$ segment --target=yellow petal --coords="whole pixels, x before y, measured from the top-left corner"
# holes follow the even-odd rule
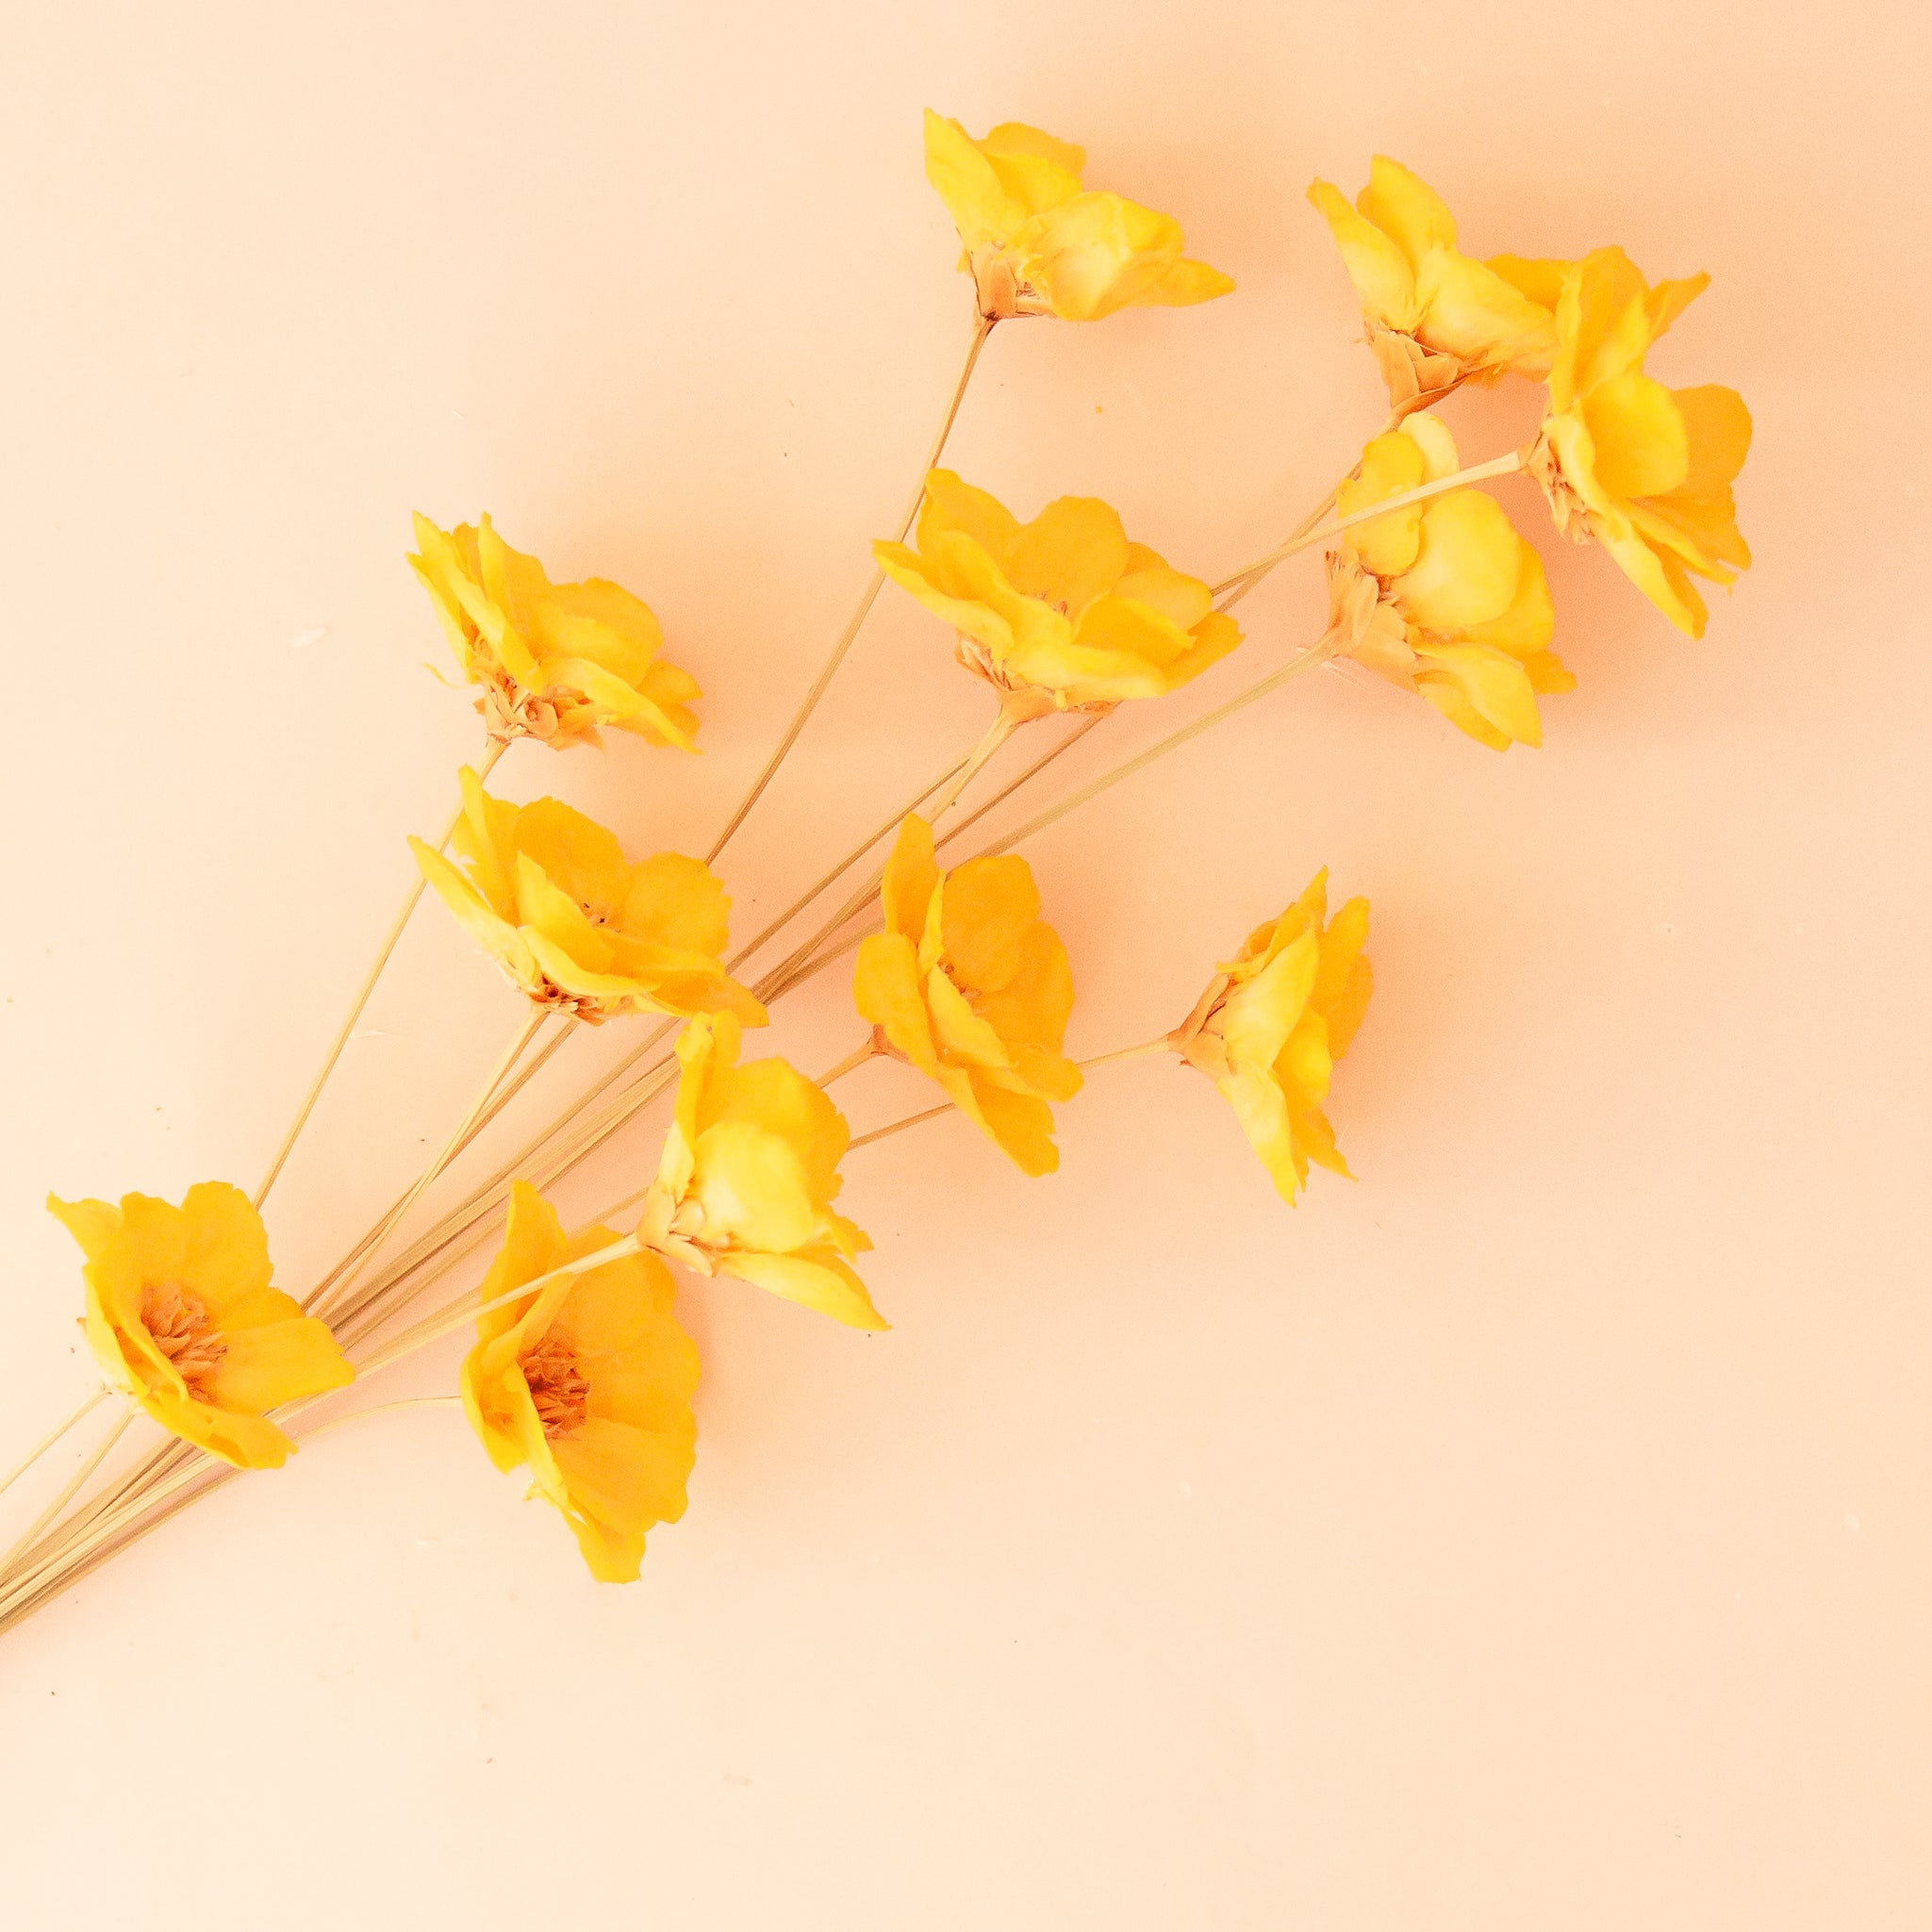
[[[1399,426],[1399,433],[1412,440],[1423,453],[1423,468],[1419,482],[1431,482],[1453,474],[1461,465],[1452,432],[1441,418],[1429,411],[1417,411],[1407,416]]]
[[[1091,498],[1064,497],[1055,501],[1014,535],[1006,560],[1006,575],[1017,591],[1057,605],[1074,619],[1095,599],[1112,587],[1127,569],[1128,544],[1118,514],[1106,503]]]
[[[882,900],[887,931],[916,941],[925,929],[929,907],[939,883],[931,826],[915,812],[902,820],[882,881]]]
[[[1542,560],[1533,546],[1519,537],[1517,583],[1509,605],[1494,619],[1467,626],[1462,634],[1469,642],[1490,645],[1525,659],[1545,652],[1554,632],[1554,610]]]
[[[729,901],[721,883],[707,866],[693,858],[672,853],[658,853],[631,869],[618,910],[623,933],[669,948],[714,957],[721,956],[729,942]]]
[[[1181,257],[1183,237],[1178,222],[1115,194],[1084,190],[1041,218],[1043,227],[1028,258],[1028,277],[1043,289],[1055,314],[1071,321],[1097,321],[1126,306],[1161,302],[1166,276]]]
[[[1365,446],[1357,475],[1341,486],[1335,494],[1338,516],[1352,516],[1377,503],[1422,485],[1428,458],[1419,439],[1397,432],[1378,436]],[[1412,565],[1419,548],[1422,505],[1415,504],[1354,525],[1344,534],[1344,548],[1368,570],[1385,579],[1398,576]]]
[[[1040,899],[1026,861],[1015,854],[970,859],[949,873],[941,888],[943,947],[960,987],[968,992],[991,991],[1007,985],[1019,966],[1022,936],[1039,919]]]
[[[1002,239],[1024,219],[1025,210],[1006,190],[992,164],[958,122],[927,110],[924,119],[926,176],[948,208],[967,249]]]
[[[925,1002],[932,1018],[935,1041],[946,1059],[1002,1069],[1010,1064],[1004,1045],[992,1026],[975,1012],[965,996],[942,971],[929,972],[924,986]]]
[[[854,1328],[883,1331],[890,1326],[878,1313],[855,1270],[830,1249],[808,1254],[779,1255],[761,1253],[734,1254],[719,1263],[719,1272],[736,1277],[789,1300],[793,1300]]]
[[[1072,1069],[1072,1084],[1067,1086],[1067,1065],[1059,1057],[1074,999],[1074,987],[1066,949],[1052,927],[1037,920],[1020,933],[1014,971],[998,990],[977,995],[974,1009],[998,1033],[1014,1064],[1029,1072],[1030,1081],[1043,1076],[1055,1089],[1050,1098],[1068,1098],[1080,1084],[1077,1069]],[[1033,1067],[1027,1059],[1030,1053],[1049,1065]]]
[[[1412,622],[1432,631],[1450,632],[1500,618],[1513,601],[1521,570],[1523,543],[1499,504],[1484,493],[1472,489],[1454,491],[1424,504],[1416,560],[1410,570],[1391,582],[1389,589]]]
[[[1218,298],[1233,291],[1236,286],[1232,277],[1204,262],[1184,257],[1176,261],[1163,272],[1156,283],[1149,300],[1161,305],[1192,305]]]
[[[934,540],[944,533],[966,537],[1002,568],[1009,557],[1021,528],[1016,520],[994,496],[964,482],[955,471],[937,467],[928,473],[916,535],[920,553],[931,553]]]
[[[854,1003],[860,1017],[883,1029],[889,1041],[916,1069],[929,1077],[936,1077],[937,1054],[922,996],[920,968],[912,942],[900,933],[869,934],[861,942],[854,971]]]
[[[1557,338],[1554,316],[1488,267],[1455,254],[1438,254],[1425,260],[1418,273],[1418,294],[1425,310],[1424,333],[1431,347],[1449,352],[1467,363],[1511,367],[1523,373],[1540,375],[1547,372],[1556,355]]]
[[[1451,213],[1440,196],[1412,172],[1384,155],[1372,157],[1369,181],[1356,203],[1362,216],[1395,242],[1412,267],[1419,264],[1429,252],[1454,249],[1458,234]]]
[[[1417,645],[1423,669],[1416,682],[1423,695],[1466,730],[1470,728],[1459,712],[1438,699],[1445,681],[1453,685],[1476,715],[1504,739],[1534,746],[1542,743],[1542,731],[1533,690],[1523,663],[1505,652],[1482,646],[1430,643]]]
[[[1595,475],[1604,488],[1620,497],[1661,495],[1681,486],[1689,474],[1690,450],[1685,421],[1669,388],[1634,370],[1594,387],[1583,402],[1583,414],[1595,448]]]
[[[1317,179],[1308,190],[1309,199],[1327,221],[1366,314],[1385,326],[1399,331],[1411,331],[1421,319],[1412,265],[1395,240],[1359,212],[1332,184]]]
[[[355,1370],[342,1355],[327,1324],[320,1319],[300,1316],[223,1332],[226,1350],[206,1385],[218,1407],[259,1414],[281,1405],[347,1385],[355,1379]]]
[[[1319,964],[1319,942],[1314,933],[1304,930],[1246,983],[1230,991],[1224,1015],[1224,1037],[1231,1063],[1272,1067],[1300,1017],[1314,984]]]
[[[985,1133],[1028,1176],[1037,1178],[1058,1171],[1059,1152],[1051,1137],[1054,1124],[1050,1108],[1037,1097],[1013,1092],[981,1076],[973,1080],[979,1122]]]
[[[1752,418],[1738,391],[1718,384],[1672,390],[1672,398],[1685,430],[1688,446],[1688,468],[1679,488],[1693,495],[1707,495],[1732,484],[1743,465],[1752,438]]]

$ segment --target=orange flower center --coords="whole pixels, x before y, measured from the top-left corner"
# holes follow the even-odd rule
[[[579,1369],[576,1353],[568,1339],[553,1329],[520,1356],[519,1364],[547,1438],[553,1441],[570,1436],[581,1427],[586,1416],[589,1384]]]
[[[150,1336],[198,1401],[209,1401],[206,1383],[227,1352],[227,1346],[215,1328],[201,1298],[176,1284],[149,1284],[144,1288],[140,1319]]]

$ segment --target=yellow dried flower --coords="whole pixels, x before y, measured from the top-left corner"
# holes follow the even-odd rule
[[[1595,250],[1566,275],[1557,311],[1560,350],[1549,378],[1549,410],[1529,466],[1547,494],[1559,528],[1575,538],[1597,537],[1638,587],[1683,632],[1701,636],[1709,612],[1689,573],[1729,586],[1752,559],[1738,528],[1731,487],[1750,448],[1752,420],[1739,393],[1719,384],[1670,390],[1643,371],[1646,352],[1709,281],[1705,274],[1649,286],[1622,250]]]
[[[740,1023],[729,1013],[692,1021],[676,1043],[681,1067],[673,1121],[665,1141],[658,1175],[648,1195],[637,1233],[648,1247],[704,1276],[732,1275],[861,1329],[886,1328],[849,1260],[872,1246],[861,1230],[830,1208],[842,1184],[837,1169],[850,1137],[845,1120],[821,1089],[780,1058],[738,1064]]]
[[[532,1295],[487,1311],[478,1320],[478,1339],[461,1368],[461,1392],[470,1422],[499,1471],[529,1467],[532,1496],[553,1504],[572,1531],[593,1577],[609,1583],[636,1580],[649,1528],[683,1516],[697,1436],[691,1399],[701,1373],[697,1348],[673,1315],[674,1285],[661,1260],[635,1253],[545,1285]],[[521,1180],[513,1184],[504,1243],[479,1291],[486,1302],[619,1240],[616,1232],[597,1226],[567,1236],[554,1211],[534,1187]]]
[[[1553,309],[1563,263],[1500,256],[1479,263],[1458,251],[1456,224],[1445,202],[1413,173],[1385,156],[1373,157],[1369,182],[1352,207],[1335,185],[1317,178],[1308,196],[1329,223],[1362,305],[1366,335],[1397,410],[1427,405],[1468,380],[1494,380],[1506,371],[1542,379],[1557,353]]]
[[[1232,618],[1214,610],[1208,585],[1170,568],[1156,552],[1128,540],[1116,511],[1095,498],[1061,497],[1025,525],[988,493],[967,485],[949,470],[931,471],[916,530],[917,549],[881,540],[872,547],[881,570],[957,630],[959,662],[993,685],[1017,715],[1097,707],[1173,691],[1235,648],[1243,635]]]
[[[281,1405],[347,1385],[355,1377],[325,1322],[304,1315],[294,1299],[271,1286],[272,1269],[263,1222],[244,1194],[224,1182],[191,1186],[180,1206],[131,1192],[116,1207],[93,1198],[70,1202],[49,1196],[47,1207],[71,1231],[85,1254],[86,1337],[103,1376],[173,1434],[239,1469],[277,1468],[297,1446],[266,1414]]]
[[[1215,1082],[1283,1199],[1293,1205],[1312,1162],[1351,1179],[1323,1109],[1333,1069],[1356,1033],[1372,991],[1371,968],[1362,951],[1368,926],[1368,901],[1353,898],[1326,924],[1327,869],[1279,919],[1258,927],[1236,958],[1221,966],[1187,1020],[1167,1038],[1174,1050]]]
[[[477,707],[496,740],[528,735],[556,747],[598,742],[599,726],[628,731],[657,744],[693,751],[698,720],[687,705],[701,691],[689,674],[659,658],[662,632],[651,609],[626,589],[601,578],[553,586],[538,560],[504,544],[487,516],[446,533],[419,513],[413,520],[420,552],[408,560],[432,599],[466,680],[479,686]]]
[[[960,266],[974,277],[980,312],[989,322],[1023,316],[1050,315],[1072,321],[1094,321],[1130,305],[1189,305],[1230,292],[1235,285],[1225,273],[1182,256],[1183,231],[1176,221],[1120,196],[1081,188],[1085,151],[1021,123],[1003,124],[977,141],[958,123],[928,110],[925,116],[926,175],[951,213],[965,247]]]
[[[1575,680],[1548,649],[1555,619],[1541,558],[1493,498],[1473,488],[1452,491],[1349,527],[1329,557],[1330,621],[1342,651],[1397,685],[1419,693],[1467,735],[1499,751],[1513,742],[1541,744],[1537,694],[1574,689]],[[1461,467],[1453,438],[1441,420],[1425,412],[1368,443],[1357,474],[1337,492],[1337,510],[1345,516],[1456,471]]]
[[[765,1024],[765,1008],[726,973],[720,959],[728,942],[728,899],[715,875],[697,859],[663,852],[633,867],[611,832],[552,798],[519,806],[488,795],[472,769],[461,771],[464,811],[451,837],[457,865],[415,837],[409,841],[421,871],[462,924],[532,1001],[595,1024],[616,1016],[653,1012],[681,1016],[729,1010],[751,1026]]]
[[[1010,855],[971,859],[945,875],[936,867],[931,826],[916,814],[902,822],[882,885],[886,932],[867,936],[859,948],[853,986],[856,1008],[895,1053],[942,1086],[957,1106],[1027,1174],[1038,1176],[1058,1166],[1049,1102],[1069,1100],[1082,1085],[1081,1072],[1061,1051],[1074,992],[1065,949],[1052,928],[1039,918],[1039,896],[1025,860]]]

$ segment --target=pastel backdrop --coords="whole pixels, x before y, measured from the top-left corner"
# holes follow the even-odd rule
[[[1374,902],[1378,995],[1330,1109],[1357,1173],[1282,1208],[1210,1087],[1168,1063],[1102,1067],[1062,1116],[1062,1173],[1030,1182],[958,1121],[855,1152],[845,1202],[879,1242],[867,1279],[894,1330],[860,1336],[727,1282],[687,1284],[679,1308],[704,1354],[691,1513],[653,1538],[639,1586],[602,1590],[445,1411],[349,1428],[173,1522],[0,1646],[0,1843],[22,1925],[433,1924],[547,1910],[647,1926],[1841,1927],[1925,1918],[1932,1518],[1925,1216],[1928,669],[1922,602],[1924,270],[1905,192],[1926,166],[1916,13],[1638,4],[1610,18],[1510,0],[1458,26],[1435,8],[1242,6],[248,7],[18,8],[1,31],[9,730],[0,778],[14,846],[0,959],[8,1451],[85,1392],[73,1249],[40,1200],[259,1171],[409,873],[403,834],[441,822],[475,719],[421,669],[443,647],[403,559],[415,506],[449,523],[485,508],[563,575],[609,574],[644,594],[704,688],[705,752],[509,753],[505,793],[563,789],[643,849],[701,850],[780,731],[902,501],[971,323],[950,224],[920,175],[919,110],[1032,121],[1088,146],[1097,178],[1174,212],[1239,293],[1204,308],[997,331],[949,459],[1024,510],[1065,490],[1105,495],[1164,553],[1213,578],[1273,541],[1349,460],[1383,405],[1309,181],[1396,153],[1449,196],[1472,250],[1559,255],[1618,240],[1650,272],[1715,278],[1655,359],[1668,381],[1735,383],[1758,422],[1740,507],[1758,565],[1693,645],[1593,553],[1552,540],[1527,481],[1497,487],[1544,550],[1577,692],[1544,701],[1546,747],[1494,755],[1365,675],[1313,677],[1052,830],[1030,852],[1080,985],[1069,1050],[1094,1054],[1178,1020],[1212,963],[1324,865]],[[519,1023],[516,1000],[434,903],[421,911],[269,1214],[284,1278],[322,1266],[448,1130]],[[932,618],[890,599],[727,868],[742,922],[972,740],[984,708]],[[1324,608],[1313,559],[1280,570],[1246,607],[1250,667],[1313,640]],[[855,1025],[835,986],[786,1015],[772,1043],[810,1068],[842,1055]],[[1531,396],[1505,389],[1450,410],[1471,460],[1527,433]],[[866,1067],[839,1090],[858,1131],[921,1104],[904,1069]],[[584,1214],[649,1178],[637,1134],[563,1190]],[[1231,662],[1131,728],[1138,744],[1252,673]],[[454,1340],[396,1390],[449,1386]]]

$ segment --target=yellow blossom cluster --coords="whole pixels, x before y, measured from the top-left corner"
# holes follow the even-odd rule
[[[1693,578],[1728,586],[1750,565],[1732,494],[1752,437],[1749,411],[1728,387],[1666,388],[1645,360],[1709,278],[1649,282],[1617,247],[1568,258],[1466,255],[1446,202],[1408,168],[1379,155],[1354,201],[1324,179],[1308,190],[1339,248],[1390,403],[1388,420],[1299,537],[1218,586],[1172,566],[1096,497],[1062,495],[1028,521],[941,463],[950,412],[900,538],[872,546],[880,575],[778,752],[711,851],[714,861],[771,775],[887,577],[951,629],[959,662],[999,695],[999,720],[983,743],[852,854],[853,866],[898,826],[891,855],[828,928],[751,988],[733,974],[815,894],[732,956],[726,887],[710,862],[665,851],[634,863],[617,834],[553,797],[520,805],[485,789],[487,768],[517,738],[566,749],[613,730],[693,751],[697,682],[664,657],[661,626],[642,599],[603,577],[559,584],[484,517],[447,531],[419,515],[410,557],[485,721],[484,767],[461,771],[461,809],[445,841],[410,840],[421,877],[527,1003],[525,1025],[668,1016],[679,1035],[574,1146],[558,1141],[589,1101],[537,1141],[557,1176],[676,1079],[670,1114],[627,1233],[595,1219],[571,1231],[516,1162],[476,1196],[503,1216],[502,1243],[479,1287],[442,1320],[476,1328],[457,1378],[462,1407],[491,1461],[560,1513],[599,1580],[635,1579],[650,1530],[683,1515],[695,1458],[699,1350],[677,1318],[675,1267],[703,1282],[728,1276],[861,1330],[886,1327],[854,1264],[872,1243],[836,1206],[851,1133],[825,1087],[872,1056],[913,1068],[1028,1177],[1058,1169],[1055,1112],[1083,1090],[1082,1065],[1169,1051],[1214,1083],[1282,1200],[1296,1202],[1315,1165],[1351,1179],[1328,1115],[1332,1083],[1371,1000],[1366,899],[1329,911],[1327,871],[1218,966],[1185,1020],[1152,1041],[1078,1064],[1065,1053],[1075,971],[1027,862],[1002,846],[943,867],[933,827],[1016,722],[1171,696],[1242,643],[1233,597],[1301,543],[1326,545],[1329,620],[1307,662],[1343,656],[1419,698],[1486,747],[1542,743],[1539,698],[1575,685],[1553,650],[1556,617],[1541,554],[1480,482],[1523,470],[1539,485],[1560,534],[1598,542],[1673,624],[1700,636],[1709,613]],[[141,1195],[48,1203],[83,1249],[84,1332],[106,1386],[181,1442],[238,1469],[275,1467],[296,1445],[277,1419],[355,1379],[349,1355],[380,1323],[337,1332],[313,1312],[512,1095],[523,1034],[445,1156],[304,1304],[274,1286],[260,1204],[335,1060],[332,1054],[256,1197],[204,1181],[176,1205]],[[1131,307],[1192,306],[1230,292],[1230,278],[1189,255],[1174,218],[1085,182],[1085,151],[1019,122],[974,138],[955,120],[926,114],[925,172],[956,225],[978,314],[973,357],[996,323],[1030,316],[1089,322]],[[850,949],[861,1047],[818,1082],[779,1056],[742,1060],[742,1029],[768,1024],[767,1005]],[[1467,469],[1438,406],[1462,388],[1514,377],[1547,387],[1539,430],[1527,449]],[[656,1045],[656,1036],[590,1091],[594,1098]]]

